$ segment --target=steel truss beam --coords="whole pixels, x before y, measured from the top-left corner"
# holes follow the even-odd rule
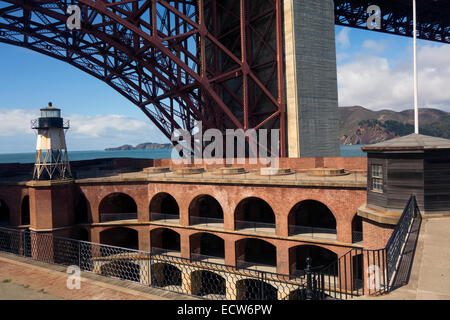
[[[203,129],[216,128],[223,132],[227,129],[281,129],[281,156],[285,155],[284,83],[281,27],[282,23],[281,0],[261,0],[256,2],[251,0],[132,0],[126,1],[104,0],[0,0],[0,41],[30,49],[66,62],[107,83],[141,109],[169,139],[175,129],[186,129],[192,132],[195,121],[203,121]],[[71,5],[78,5],[81,9],[81,30],[70,30],[66,27],[67,9]]]
[[[393,34],[412,37],[413,33],[413,15],[412,0],[334,0],[335,8],[335,24],[345,26],[363,29],[367,29],[367,17],[368,19],[367,8],[371,5],[376,5],[380,7],[382,14],[382,22],[381,29],[376,31]],[[417,30],[420,39],[446,43],[450,43],[450,1],[446,0],[417,0],[418,23]]]

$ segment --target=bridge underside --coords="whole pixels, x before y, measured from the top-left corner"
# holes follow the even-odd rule
[[[224,133],[226,129],[280,129],[280,156],[338,156],[337,90],[334,24],[364,28],[368,15],[365,10],[373,1],[351,1],[333,0],[308,1],[304,0],[128,0],[124,1],[94,0],[0,0],[0,42],[24,47],[69,63],[108,84],[142,110],[169,140],[176,129],[184,129],[193,133],[195,121],[203,121],[203,130],[215,128]],[[419,1],[419,32],[422,39],[450,43],[449,4],[444,1]],[[383,17],[382,32],[410,35],[412,30],[410,1],[389,1],[379,0],[376,4],[382,7]],[[81,30],[69,30],[66,25],[68,6],[74,4],[81,8]]]

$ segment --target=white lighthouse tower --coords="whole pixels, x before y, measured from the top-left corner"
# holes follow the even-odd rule
[[[40,109],[41,114],[39,119],[32,120],[32,129],[37,129],[36,157],[33,176],[33,180],[55,180],[68,179],[72,177],[69,163],[65,138],[65,130],[69,129],[69,121],[64,122],[61,116],[61,110],[53,107],[50,101],[47,107]]]

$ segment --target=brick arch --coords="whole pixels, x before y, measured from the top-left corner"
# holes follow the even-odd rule
[[[211,213],[209,218],[218,219],[224,219],[224,207],[217,198],[209,194],[204,193],[200,193],[190,199],[188,209],[188,214],[190,218],[193,217],[203,217],[204,213],[202,211],[200,207],[199,209],[198,202],[203,198],[204,198],[211,202],[210,204],[214,206],[217,205],[217,206],[218,207],[214,208],[214,212]]]
[[[180,217],[180,206],[176,198],[169,192],[162,191],[152,195],[149,202],[148,207],[150,221],[154,221],[152,220],[161,218],[161,215],[165,215],[176,216]],[[167,199],[175,201],[170,204],[164,204]]]
[[[222,236],[209,232],[200,231],[189,235],[189,240],[191,259],[193,255],[198,255],[216,257],[223,258],[224,260],[226,254],[225,249],[225,240]]]
[[[131,197],[135,202],[137,206],[138,216],[143,219],[148,215],[148,193],[147,186],[142,184],[122,184],[112,185],[106,184],[108,185],[80,185],[80,192],[83,192],[90,206],[91,217],[94,224],[100,222],[99,211],[98,211],[101,201],[107,196],[113,193],[122,193]]]
[[[122,220],[137,219],[138,204],[134,198],[128,194],[121,192],[112,192],[102,198],[98,205],[98,210],[101,222],[108,221],[111,217],[115,220]],[[123,215],[123,217],[118,219],[115,215]]]
[[[133,227],[125,226],[127,227],[121,226],[113,226],[105,228],[99,232],[99,237],[100,243],[112,246],[121,247],[132,249],[138,249],[139,245],[139,230]]]
[[[258,196],[249,196],[240,200],[234,208],[234,212],[235,230],[236,228],[236,221],[238,220],[245,221],[252,218],[253,213],[249,213],[249,217],[246,218],[244,217],[248,214],[245,212],[240,211],[245,209],[243,207],[246,201],[259,201],[263,208],[264,219],[259,221],[264,222],[270,223],[277,224],[277,215],[270,202],[269,202],[263,197]],[[270,216],[273,216],[273,223],[270,217]],[[254,222],[259,222],[258,220]],[[261,219],[261,216],[258,218]],[[256,213],[255,216],[256,218]]]
[[[306,267],[306,258],[312,258],[311,263],[313,268],[318,268],[319,266],[323,268],[328,266],[334,262],[339,258],[339,254],[333,250],[324,246],[310,243],[312,244],[302,244],[291,246],[289,249],[289,270],[290,274],[294,274],[296,270],[304,270]],[[298,254],[302,254],[299,257]]]
[[[289,229],[289,235],[305,233],[309,233],[309,227],[316,228],[316,231],[320,233],[325,233],[326,229],[330,229],[329,233],[335,233],[338,226],[338,220],[335,214],[327,205],[319,201],[312,199],[306,199],[296,203],[290,210],[287,218]],[[300,206],[306,206],[311,205],[311,208],[305,208],[307,212],[299,216],[297,212]]]
[[[278,249],[277,245],[268,239],[263,239],[256,237],[243,237],[236,240],[235,243],[235,249],[236,265],[239,266],[245,259],[245,261],[270,265],[277,266],[277,261]],[[261,252],[264,248],[264,254],[258,254],[258,250],[248,255],[249,252],[246,250],[248,247],[248,242],[252,242],[254,248],[260,249]],[[268,256],[269,250],[270,247],[263,248],[263,243],[270,245],[274,250],[272,258]],[[257,244],[262,244],[258,248]]]
[[[158,253],[157,251],[160,249],[163,251],[165,250],[170,251],[175,251],[180,252],[181,248],[181,234],[172,228],[166,227],[158,227],[150,229],[150,245],[151,249],[150,251]],[[166,234],[166,237],[163,235]]]

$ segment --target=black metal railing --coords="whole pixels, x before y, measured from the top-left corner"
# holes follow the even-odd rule
[[[222,219],[216,218],[205,217],[197,216],[191,216],[189,217],[190,225],[204,225],[208,227],[219,227],[223,228],[223,225],[224,221],[222,217]]]
[[[157,213],[151,212],[150,215],[150,221],[155,221],[167,223],[179,223],[180,216],[175,214]]]
[[[214,257],[204,260],[205,256],[194,256],[192,260],[171,255],[172,250],[160,248],[152,248],[152,252],[117,247],[65,238],[28,231],[0,228],[0,251],[26,257],[43,262],[67,266],[77,266],[83,271],[90,272],[109,277],[133,282],[178,293],[197,296],[206,299],[249,300],[305,299],[318,297],[317,291],[322,285],[315,280],[311,282],[311,287],[307,288],[306,275],[292,280],[286,275],[258,270],[242,268],[211,262]]]
[[[190,256],[192,261],[199,261],[212,262],[216,262],[222,260],[224,261],[225,258],[224,255],[219,255],[215,256],[202,254],[195,253],[191,253]]]
[[[245,221],[235,220],[235,230],[239,230],[246,229],[253,232],[262,233],[267,233],[272,234],[276,232],[276,227],[275,223],[268,223],[249,221]]]
[[[137,215],[137,213],[100,213],[100,222],[108,222],[126,220],[134,220],[138,218]]]
[[[336,240],[337,236],[337,231],[335,230],[337,229],[308,226],[294,225],[289,225],[289,235],[293,236],[294,235],[298,235],[303,237],[314,238],[331,239]]]
[[[421,217],[415,196],[411,196],[389,240],[384,248],[373,250],[354,248],[339,258],[330,265],[325,267],[319,272],[324,278],[322,291],[326,294],[328,298],[337,299],[346,299],[366,294],[371,295],[377,295],[387,293],[396,288],[406,283],[404,275],[401,281],[397,280],[401,263],[409,265],[402,267],[411,270],[413,255],[407,259],[403,259],[403,255],[405,247],[416,246],[408,242],[416,241],[420,226]],[[362,236],[353,231],[353,242],[362,238]],[[410,236],[414,233],[416,233],[415,237]]]

